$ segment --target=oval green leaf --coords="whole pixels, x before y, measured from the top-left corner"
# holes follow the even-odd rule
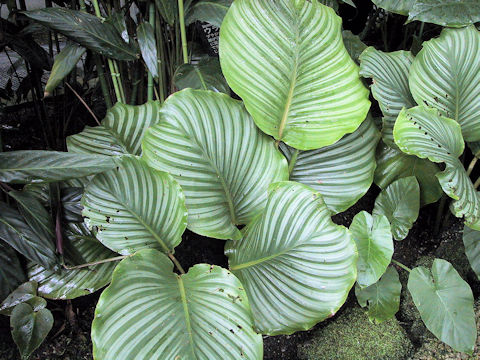
[[[154,78],[158,78],[159,70],[158,71],[159,66],[157,56],[157,49],[154,31],[153,27],[150,23],[143,21],[137,28],[137,33],[138,41],[143,59],[150,73]]]
[[[277,1],[261,0],[238,0],[233,2],[225,18],[220,31],[220,59],[223,72],[231,89],[244,100],[247,109],[261,130],[295,148],[303,150],[314,149],[333,144],[346,134],[354,132],[365,118],[369,110],[368,91],[359,79],[358,68],[343,45],[341,29],[341,20],[332,9],[315,1],[301,0],[281,0]]]
[[[187,88],[210,90],[230,94],[230,90],[222,73],[219,61],[217,58],[211,57],[202,57],[198,63],[194,64],[183,64],[176,70],[173,81],[176,87],[180,90]]]
[[[87,126],[81,133],[67,137],[68,152],[79,153],[109,155],[111,156],[129,154],[136,155],[141,155],[141,141],[147,129],[158,122],[160,118],[159,114],[161,105],[158,101],[150,101],[142,105],[135,106],[118,103],[108,110],[106,116],[102,121],[101,126],[91,127]]]
[[[418,104],[425,104],[439,110],[441,115],[455,120],[461,125],[463,137],[467,141],[472,142],[480,140],[480,89],[480,57],[477,56],[480,51],[480,32],[473,26],[460,29],[444,29],[439,37],[423,43],[423,48],[416,57],[412,65],[409,77],[410,87],[414,98]]]
[[[461,27],[475,23],[480,21],[480,2],[476,0],[414,0],[414,3],[408,14],[409,15],[408,22],[418,20],[416,21],[428,22],[443,26],[456,27]]]
[[[434,259],[431,271],[424,267],[417,267],[410,272],[408,283],[408,289],[426,327],[439,339],[458,351],[472,354],[476,341],[477,335],[473,305],[474,299],[470,287],[460,276],[450,263],[441,259]]]
[[[280,148],[287,158],[289,162],[290,180],[299,182],[308,186],[321,193],[325,202],[330,210],[335,213],[344,211],[357,202],[369,189],[373,181],[373,176],[375,169],[375,149],[379,138],[379,134],[371,118],[369,116],[354,133],[346,135],[340,140],[334,144],[317,150],[301,151],[293,149],[282,143],[280,144]]]
[[[390,223],[392,232],[394,239],[398,241],[402,240],[407,236],[409,231],[418,217],[420,205],[420,189],[417,180],[412,176],[399,179],[393,182],[384,190],[380,194],[376,199],[373,211],[373,215],[385,215],[388,219]]]
[[[354,242],[348,230],[332,222],[329,211],[319,193],[304,185],[293,182],[280,182],[270,186],[268,201],[265,208],[244,230],[244,236],[241,240],[228,242],[227,253],[231,270],[242,282],[248,294],[256,327],[262,334],[290,334],[299,330],[307,330],[317,323],[334,315],[344,302],[356,278],[356,261],[357,255]]]
[[[173,272],[173,265],[167,257],[154,249],[140,251],[133,256],[122,261],[115,269],[111,285],[103,292],[98,302],[92,327],[92,335],[94,358],[98,360],[129,360],[133,358],[149,360],[174,359],[193,359],[204,360],[221,359],[230,360],[243,359],[259,360],[263,358],[262,337],[252,330],[253,320],[245,291],[239,280],[228,271],[217,266],[204,264],[195,265],[186,274],[178,275]]]
[[[167,253],[171,252],[181,241],[181,237],[185,229],[187,216],[182,189],[169,174],[151,168],[143,161],[135,157],[124,156],[118,163],[119,168],[96,176],[88,185],[82,198],[83,212],[86,224],[91,228],[96,227],[98,231],[96,236],[105,246],[123,255],[128,255],[145,248],[155,248]]]
[[[362,288],[375,284],[385,272],[391,261],[394,249],[392,235],[388,219],[382,215],[372,217],[367,211],[363,211],[354,216],[349,229],[356,244],[359,256],[357,264],[357,283]]]
[[[224,18],[227,12],[233,1],[234,0],[198,0],[190,9],[186,17],[186,23],[190,24],[197,21],[207,22],[219,28],[220,28]]]
[[[222,239],[238,239],[242,236],[236,225],[246,224],[265,206],[268,186],[274,182],[288,179],[287,161],[275,147],[273,140],[259,131],[241,102],[232,99],[224,94],[200,90],[186,89],[173,95],[164,103],[161,111],[162,121],[148,130],[143,141],[143,157],[151,167],[168,172],[179,182],[185,192],[189,229],[202,235]]]
[[[480,231],[477,231],[465,226],[463,232],[463,241],[465,248],[465,252],[471,267],[477,276],[480,281]]]

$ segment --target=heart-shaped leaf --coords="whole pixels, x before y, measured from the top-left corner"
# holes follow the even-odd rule
[[[204,264],[195,265],[186,274],[178,275],[173,272],[173,265],[166,256],[155,250],[140,250],[136,255],[123,260],[115,269],[111,285],[103,292],[98,302],[92,327],[92,335],[94,358],[98,360],[115,359],[119,360],[142,359],[154,360],[169,359],[195,359],[202,360],[223,359],[227,360],[246,359],[259,360],[263,358],[262,337],[252,330],[253,320],[245,291],[239,280],[228,271],[217,266]]]
[[[53,326],[54,319],[50,311],[45,308],[35,311],[32,306],[27,303],[20,303],[14,308],[10,319],[10,323],[12,330],[12,336],[20,351],[22,359],[27,359],[33,351],[39,347],[50,331]]]
[[[368,190],[372,184],[375,167],[375,149],[379,138],[379,134],[370,116],[360,126],[354,133],[346,135],[340,140],[334,144],[321,149],[305,151],[296,150],[282,143],[280,144],[280,148],[287,158],[289,162],[290,180],[299,182],[308,186],[321,193],[325,202],[330,210],[335,213],[344,211],[357,202]]]
[[[317,323],[334,315],[344,302],[356,278],[356,251],[354,242],[348,230],[332,222],[329,211],[319,193],[304,185],[293,182],[280,182],[270,186],[268,200],[265,208],[244,230],[244,236],[241,240],[229,242],[226,250],[231,270],[241,281],[247,292],[255,321],[256,328],[263,334],[290,334],[299,330],[307,330]]]
[[[170,173],[179,183],[185,193],[188,212],[188,225],[189,229],[202,235],[222,239],[238,239],[242,236],[236,225],[247,224],[265,206],[268,186],[274,182],[288,179],[288,170],[287,161],[275,147],[273,140],[259,131],[241,102],[232,99],[224,94],[201,90],[186,89],[173,95],[164,103],[161,112],[162,121],[148,130],[143,141],[143,157],[151,167]]]
[[[463,241],[465,248],[465,252],[472,269],[480,280],[480,231],[477,231],[465,226],[463,232]]]
[[[469,285],[464,281],[450,263],[441,259],[434,259],[431,271],[424,267],[417,267],[410,272],[408,283],[408,289],[426,327],[441,340],[456,350],[472,354],[477,336],[476,332],[475,316],[473,308],[473,295]]]
[[[115,27],[110,22],[103,22],[96,16],[76,10],[72,10],[64,7],[51,7],[42,9],[22,12],[29,18],[47,27],[60,33],[74,41],[91,50],[107,57],[119,60],[137,60],[137,55],[135,49],[125,42]]]
[[[190,9],[186,17],[186,23],[190,24],[197,21],[207,22],[215,26],[220,28],[223,20],[227,12],[233,1],[234,0],[198,0]]]
[[[385,272],[391,261],[394,249],[392,235],[388,219],[382,215],[372,217],[367,211],[363,211],[354,216],[349,228],[355,241],[358,251],[359,256],[357,264],[357,270],[358,274],[357,281],[358,285],[362,288],[375,284]]]
[[[150,73],[154,78],[158,78],[159,70],[159,66],[157,58],[157,50],[155,37],[154,30],[153,26],[149,23],[144,21],[137,28],[137,33],[138,41],[143,59]]]
[[[96,155],[87,155],[62,152],[35,150],[20,150],[0,153],[0,181],[14,183],[53,182],[75,178],[83,177],[106,171],[115,167],[114,161],[111,157]]]
[[[415,106],[416,104],[410,92],[408,81],[409,70],[413,60],[412,53],[405,51],[401,51],[386,53],[377,50],[373,47],[368,47],[360,57],[360,74],[365,77],[372,78],[373,82],[371,86],[372,94],[378,102],[383,114],[383,123],[382,134],[384,142],[391,146],[395,147],[393,136],[393,129],[395,121],[402,108],[409,108]]]
[[[0,201],[0,239],[6,242],[16,250],[32,261],[48,268],[55,268],[57,264],[58,260],[56,256],[54,243],[50,242],[45,238],[38,235],[26,222],[20,213],[15,209]]]
[[[101,126],[93,127],[86,127],[82,133],[67,137],[67,144],[69,152],[80,153],[108,155],[122,155],[126,154],[141,155],[141,141],[147,128],[155,124],[159,121],[159,113],[161,105],[158,101],[150,101],[142,105],[134,106],[118,103],[108,110],[107,114]]]
[[[238,0],[233,2],[222,24],[220,32],[220,59],[223,72],[230,86],[244,101],[247,109],[261,130],[295,148],[303,150],[314,149],[333,144],[346,134],[354,132],[365,118],[369,109],[368,92],[358,77],[358,68],[344,47],[341,32],[341,20],[332,9],[315,1],[301,0],[296,1],[286,0],[273,1],[267,0]]]
[[[173,81],[176,87],[180,90],[187,88],[210,90],[230,94],[230,90],[222,73],[219,61],[217,58],[211,57],[204,57],[196,64],[183,64],[176,70]]]
[[[16,253],[10,246],[2,241],[0,241],[0,301],[2,301],[19,285],[26,280],[26,278]]]
[[[38,294],[49,299],[73,299],[81,296],[90,294],[104,287],[110,282],[112,273],[116,265],[116,262],[109,262],[85,268],[77,269],[61,269],[57,271],[51,271],[41,266],[30,263],[27,270],[29,279],[38,282]],[[85,262],[95,262],[115,257],[116,254],[103,246],[87,228],[83,223],[77,224],[69,223],[65,230],[65,234],[70,243],[82,256]]]
[[[169,174],[151,168],[142,160],[132,156],[124,156],[118,163],[120,168],[96,176],[89,184],[86,189],[82,201],[84,208],[83,213],[87,225],[98,229],[96,236],[105,246],[123,255],[131,254],[143,248],[156,248],[167,253],[171,252],[181,241],[181,237],[185,229],[187,216],[183,193],[180,187]]]
[[[85,54],[86,50],[85,48],[79,45],[74,43],[70,43],[65,46],[62,50],[56,57],[49,77],[47,83],[45,87],[45,92],[44,96],[46,97],[52,94],[55,89],[62,81],[76,66],[81,57]]]
[[[437,178],[433,175],[440,172],[440,168],[434,163],[426,159],[422,159],[416,156],[408,155],[381,142],[377,148],[376,157],[377,166],[375,170],[375,174],[374,181],[382,190],[386,189],[391,183],[398,179],[411,176],[415,176],[420,186],[420,202],[421,206],[436,202],[440,198],[443,193]]]
[[[398,273],[394,267],[389,267],[377,283],[362,289],[358,284],[355,288],[355,293],[359,304],[363,307],[368,307],[367,313],[369,317],[370,321],[377,323],[377,324],[391,319],[398,312],[400,303],[400,297],[402,286],[400,282]]]
[[[420,205],[420,191],[418,183],[414,176],[399,179],[393,182],[384,190],[380,193],[375,202],[375,206],[373,211],[373,215],[385,215],[388,219],[390,223],[393,236],[395,240],[402,240],[407,236],[409,231],[418,217]]]
[[[441,115],[456,120],[461,126],[464,139],[471,142],[480,140],[480,89],[480,59],[477,55],[480,51],[480,32],[473,26],[460,29],[444,29],[439,37],[423,43],[423,48],[416,57],[410,70],[409,80],[412,93],[414,98],[418,104],[425,104],[439,110]]]
[[[400,113],[395,125],[394,132],[395,141],[403,152],[423,158],[427,158],[436,163],[444,162],[446,166],[445,170],[436,174],[441,186],[446,194],[455,200],[452,205],[452,210],[456,217],[465,217],[467,225],[478,227],[477,223],[480,218],[480,199],[462,164],[458,158],[464,152],[464,143],[460,125],[453,120],[438,115],[436,110],[420,106],[408,110],[404,110]]]

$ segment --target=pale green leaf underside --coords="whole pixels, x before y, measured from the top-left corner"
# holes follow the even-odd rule
[[[422,159],[416,156],[406,154],[381,142],[377,148],[376,158],[377,168],[376,166],[374,181],[382,189],[384,189],[393,182],[398,179],[410,176],[415,176],[420,186],[420,202],[421,206],[435,202],[442,196],[442,190],[437,178],[433,175],[439,172],[440,168],[434,163],[426,159]]]
[[[477,231],[465,226],[463,232],[463,241],[465,248],[465,252],[471,266],[471,267],[480,280],[480,231]]]
[[[299,151],[289,147],[282,143],[280,146],[290,163],[290,180],[299,182],[309,186],[322,194],[323,198],[329,209],[336,213],[344,211],[357,202],[368,190],[372,184],[375,167],[375,148],[380,137],[370,115],[354,133],[346,135],[340,140],[334,144],[317,150]]]
[[[394,249],[392,235],[388,219],[383,215],[372,217],[367,211],[362,211],[356,215],[353,219],[349,229],[356,244],[359,256],[357,263],[357,282],[361,288],[367,287],[377,282],[384,273],[391,261]]]
[[[375,202],[375,206],[373,211],[373,215],[385,215],[388,219],[390,223],[393,236],[395,240],[402,240],[407,236],[409,231],[418,217],[420,204],[420,191],[418,183],[414,176],[399,179],[393,182],[384,190],[380,193]]]
[[[393,129],[395,121],[399,113],[404,107],[409,108],[415,106],[416,104],[410,92],[408,81],[409,70],[413,60],[412,53],[405,51],[398,51],[389,53],[385,53],[377,50],[373,47],[368,47],[360,57],[360,74],[364,77],[372,78],[373,82],[371,86],[372,94],[378,102],[383,114],[383,124],[382,133],[383,139],[389,146],[394,146],[393,133]]]
[[[439,37],[423,43],[423,49],[419,52],[412,65],[409,78],[410,86],[413,96],[418,104],[425,104],[439,110],[441,115],[456,120],[461,126],[464,139],[471,142],[480,140],[480,90],[480,39],[480,32],[473,26],[460,29],[444,29]]]
[[[129,360],[133,359],[144,360],[182,359],[189,360],[205,360],[220,359],[231,360],[244,359],[259,360],[263,358],[262,337],[254,332],[252,328],[253,322],[246,294],[240,281],[228,271],[217,266],[204,264],[195,265],[186,274],[179,276],[173,272],[173,265],[166,256],[155,250],[150,249],[140,251],[132,257],[123,260],[115,269],[111,285],[103,293],[98,302],[92,327],[93,352],[95,360]]]
[[[402,286],[400,282],[398,273],[395,268],[391,266],[387,270],[377,283],[363,289],[362,289],[357,285],[355,288],[355,293],[359,304],[363,307],[368,307],[367,313],[371,322],[380,323],[391,319],[398,312],[400,303],[400,297]]]
[[[458,351],[472,354],[477,336],[473,305],[474,299],[470,287],[460,276],[450,263],[441,259],[434,259],[431,271],[424,267],[417,267],[410,272],[408,283],[408,289],[425,325],[435,336]]]
[[[38,265],[30,263],[27,270],[29,279],[38,282],[38,294],[43,297],[50,299],[72,299],[95,292],[105,286],[110,282],[112,272],[116,265],[116,262],[110,262],[86,268],[72,270],[62,269],[56,272],[44,268]],[[82,256],[86,262],[93,262],[115,257],[116,254],[103,246],[86,227],[83,223],[79,224],[69,223],[64,233],[68,238],[71,244]]]
[[[350,57],[343,44],[341,29],[341,20],[332,9],[315,1],[299,0],[237,0],[231,6],[223,22],[220,33],[220,59],[223,72],[230,86],[244,101],[247,109],[261,130],[297,149],[306,150],[320,148],[334,143],[347,133],[355,131],[366,116],[369,108],[368,91],[359,79],[358,67]]]
[[[141,249],[148,248],[155,248],[165,252],[171,252],[181,241],[181,237],[185,229],[187,215],[184,203],[184,196],[180,187],[169,174],[151,168],[141,159],[131,156],[124,156],[119,163],[119,170],[115,169],[95,177],[86,188],[82,201],[84,207],[83,214],[86,218],[85,221],[90,228],[95,227],[99,230],[95,236],[107,247],[123,255],[131,254]]]
[[[480,199],[462,164],[458,158],[464,152],[464,142],[459,124],[453,120],[439,116],[436,110],[420,106],[407,110],[403,110],[397,119],[394,130],[395,141],[403,152],[423,158],[427,158],[438,163],[443,161],[446,165],[445,171],[435,174],[446,194],[455,200],[452,204],[452,210],[456,217],[465,217],[467,225],[476,223],[480,218]]]
[[[255,326],[262,334],[290,334],[296,331],[309,329],[317,323],[333,315],[341,307],[356,279],[356,260],[357,256],[354,242],[348,230],[331,222],[330,213],[319,193],[304,185],[293,182],[279,182],[270,187],[268,201],[264,210],[245,228],[243,240],[229,242],[226,251],[232,271],[239,277],[247,292],[255,321]]]
[[[69,152],[80,153],[109,155],[113,156],[126,154],[141,155],[141,140],[146,130],[159,121],[159,113],[161,105],[158,101],[150,101],[142,105],[134,106],[118,103],[108,110],[105,118],[102,122],[102,126],[90,127],[86,127],[81,133],[67,137],[67,144]]]
[[[153,168],[168,172],[179,182],[185,194],[188,213],[188,226],[190,230],[205,236],[223,239],[238,239],[242,236],[235,225],[246,224],[263,208],[266,201],[268,186],[274,182],[288,179],[288,170],[287,161],[275,147],[273,140],[261,132],[255,125],[241,102],[235,100],[224,94],[201,90],[186,89],[172,95],[164,104],[161,111],[162,122],[148,130],[143,141],[143,158]]]

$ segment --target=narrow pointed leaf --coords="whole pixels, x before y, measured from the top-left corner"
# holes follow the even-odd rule
[[[105,171],[115,167],[114,160],[109,157],[97,155],[86,155],[61,152],[35,150],[33,151],[25,150],[0,153],[0,181],[12,183],[54,182],[91,175]]]
[[[149,23],[144,21],[137,28],[137,35],[138,41],[143,59],[150,73],[154,78],[158,78],[159,70],[158,71],[159,65],[157,59],[157,50],[155,37],[154,30],[153,26]]]
[[[480,3],[476,0],[416,0],[409,12],[409,16],[408,21],[419,21],[437,24],[442,26],[457,27],[462,27],[466,25],[470,25],[480,21]]]
[[[360,74],[365,77],[372,78],[373,82],[371,86],[372,94],[378,102],[383,114],[383,122],[382,135],[384,142],[391,146],[395,146],[393,136],[393,129],[395,121],[402,108],[409,108],[415,106],[416,104],[410,92],[408,81],[409,70],[413,60],[412,53],[405,51],[401,51],[386,53],[377,50],[373,47],[368,47],[360,57]]]
[[[440,171],[440,168],[434,163],[427,159],[422,159],[416,156],[408,155],[381,142],[377,148],[376,158],[377,166],[375,170],[374,182],[383,190],[389,186],[394,181],[404,177],[415,176],[420,186],[420,202],[421,206],[435,202],[439,200],[443,192],[438,180],[434,175]]]
[[[465,226],[463,232],[463,241],[465,248],[465,252],[471,267],[477,276],[480,281],[480,231],[477,231]]]
[[[63,213],[62,214],[62,219],[68,222],[83,222],[82,211],[81,199],[83,194],[83,188],[79,187],[69,187],[61,189],[61,201]]]
[[[222,239],[238,239],[242,236],[236,225],[247,224],[262,209],[266,201],[268,186],[274,182],[288,179],[287,161],[275,147],[273,140],[262,133],[255,125],[241,102],[235,100],[224,94],[209,91],[185,89],[172,95],[164,104],[161,111],[162,121],[148,130],[143,141],[143,157],[151,167],[168,172],[178,181],[185,193],[188,212],[188,225],[189,229],[202,235]]]
[[[160,118],[159,113],[161,105],[158,101],[150,101],[145,104],[137,106],[133,106],[120,103],[115,104],[112,108],[108,110],[105,119],[102,120],[101,126],[93,127],[86,127],[82,133],[67,137],[67,144],[69,152],[78,153],[109,155],[113,156],[126,154],[141,155],[141,140],[147,129],[158,122]]]
[[[434,259],[431,271],[424,267],[417,267],[410,272],[408,283],[408,289],[426,327],[438,338],[458,351],[472,354],[477,336],[476,331],[475,316],[473,308],[473,295],[469,285],[464,281],[450,263],[441,259]]]
[[[381,323],[390,319],[398,312],[400,303],[400,297],[402,286],[400,282],[398,273],[395,268],[391,266],[388,268],[379,281],[372,285],[362,289],[358,284],[355,288],[355,293],[359,304],[363,307],[368,307],[367,313],[370,320],[375,323]]]
[[[344,135],[355,131],[365,118],[369,108],[368,93],[359,78],[357,66],[350,57],[343,44],[341,32],[341,20],[332,9],[315,1],[301,0],[282,0],[278,1],[260,0],[239,0],[233,2],[225,18],[220,31],[220,59],[223,72],[231,89],[244,100],[247,109],[261,130],[295,148],[303,150],[314,149],[333,144]]]
[[[333,223],[328,209],[322,199],[321,195],[305,185],[293,182],[280,182],[270,186],[268,201],[264,210],[244,229],[244,236],[241,240],[228,242],[227,253],[231,270],[241,281],[247,292],[252,309],[256,329],[264,334],[290,334],[296,331],[309,329],[317,323],[333,315],[341,307],[356,279],[356,260],[357,256],[354,242],[348,230]]]
[[[16,289],[16,287],[26,280],[26,277],[20,263],[16,253],[10,246],[2,241],[0,241],[0,301],[3,301],[10,293]]]
[[[418,183],[414,176],[399,179],[393,182],[384,190],[380,193],[375,202],[375,206],[373,211],[373,215],[385,215],[388,219],[391,225],[392,233],[395,240],[402,240],[407,236],[409,231],[418,217],[420,204],[420,191]]]
[[[391,261],[394,249],[392,235],[388,219],[382,215],[373,217],[364,210],[356,215],[353,219],[349,229],[356,244],[359,256],[357,263],[357,282],[362,289],[376,283],[385,272]]]
[[[12,336],[19,349],[23,359],[27,359],[32,352],[39,347],[50,331],[53,326],[54,321],[53,316],[49,310],[45,308],[35,312],[32,306],[26,303],[21,303],[16,306],[13,311],[10,319],[10,323],[12,330]]]
[[[62,81],[76,66],[78,62],[85,53],[86,49],[78,44],[72,43],[68,43],[56,57],[49,77],[47,83],[45,87],[45,92],[44,96],[46,97],[52,94],[55,89]]]
[[[209,23],[220,28],[223,20],[233,0],[200,0],[191,7],[189,12],[186,18],[186,23],[190,24],[196,21],[208,22]]]
[[[465,141],[471,142],[480,140],[480,89],[480,59],[477,55],[480,51],[480,32],[473,26],[460,29],[444,29],[439,37],[423,43],[423,48],[416,57],[411,68],[409,79],[412,93],[414,98],[418,104],[425,104],[439,110],[441,115],[455,120],[460,124]]]
[[[38,282],[38,294],[43,297],[50,299],[73,299],[81,296],[90,294],[104,287],[110,282],[112,273],[118,262],[109,262],[85,268],[71,270],[65,269],[61,269],[57,271],[51,271],[41,266],[30,263],[27,270],[29,279]],[[86,227],[84,224],[73,224],[69,223],[64,233],[72,245],[83,257],[85,262],[93,262],[113,258],[116,254],[103,246]]]
[[[219,61],[217,58],[211,57],[205,57],[200,60],[198,64],[183,64],[176,70],[173,81],[176,87],[180,90],[187,88],[210,90],[230,94],[230,90],[222,73]]]
[[[369,189],[373,181],[373,176],[375,169],[375,149],[379,138],[379,134],[371,118],[369,116],[354,133],[346,135],[335,144],[317,150],[303,151],[296,150],[282,143],[280,147],[290,163],[290,180],[299,182],[309,186],[322,194],[323,198],[329,209],[336,213],[344,211],[357,202]]]
[[[54,268],[57,264],[57,259],[54,244],[47,242],[45,238],[40,237],[25,221],[21,214],[15,209],[0,201],[0,239],[6,242],[16,250],[29,259],[48,268]]]
[[[10,315],[13,310],[15,306],[21,303],[26,302],[32,299],[37,295],[37,291],[38,285],[35,281],[30,281],[22,284],[9,294],[9,296],[1,303],[0,308],[0,313],[4,315]]]
[[[60,7],[51,7],[42,9],[22,12],[29,18],[45,26],[62,34],[70,39],[91,50],[107,57],[119,60],[137,60],[137,55],[135,49],[125,42],[114,26],[107,22],[103,22],[94,15],[79,11]]]
[[[245,291],[239,280],[228,271],[217,266],[204,264],[195,265],[186,274],[178,275],[173,272],[173,265],[165,255],[152,249],[140,251],[132,257],[123,260],[114,271],[112,283],[102,294],[98,302],[92,327],[92,337],[94,358],[98,360],[115,359],[119,360],[142,359],[156,360],[167,359],[196,359],[200,360],[223,359],[227,360],[246,359],[259,360],[263,358],[262,337],[252,330],[253,320]]]
[[[183,193],[180,187],[169,174],[150,168],[143,160],[133,157],[123,157],[119,164],[119,168],[96,176],[86,188],[82,202],[86,224],[91,228],[96,227],[98,231],[96,236],[105,246],[123,255],[131,254],[143,248],[155,248],[165,252],[171,252],[181,241],[181,237],[185,229],[187,217]]]
[[[167,23],[172,26],[175,22],[177,15],[178,17],[177,1],[171,0],[155,0],[156,9]]]
[[[398,117],[394,130],[395,141],[403,152],[436,162],[443,162],[447,165],[444,171],[436,174],[441,186],[446,194],[455,200],[452,204],[452,210],[456,217],[465,217],[467,225],[472,226],[480,220],[480,198],[458,157],[464,152],[464,143],[460,125],[453,120],[438,115],[436,110],[419,106],[408,110],[403,110]]]

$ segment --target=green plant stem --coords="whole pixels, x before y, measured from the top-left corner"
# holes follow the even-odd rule
[[[474,188],[477,189],[480,185],[480,177],[478,178],[477,179],[474,184]]]
[[[166,64],[165,61],[164,44],[163,39],[162,28],[160,18],[160,16],[156,16],[155,21],[155,27],[154,25],[156,35],[157,47],[158,78],[159,100],[163,103],[165,99],[165,91],[166,93],[165,84],[165,76],[166,78],[165,69]]]
[[[118,85],[120,92],[120,102],[125,103],[125,96],[122,79],[118,64],[116,60],[108,60],[110,61],[114,64],[113,65],[115,72],[117,75],[117,79]]]
[[[188,52],[187,45],[186,32],[184,14],[184,5],[183,0],[178,0],[179,15],[180,25],[181,38],[183,54],[183,60],[186,65],[188,62]]]
[[[295,151],[292,156],[289,163],[289,169],[288,167],[289,173],[290,174],[291,174],[293,170],[295,164],[299,154],[299,150],[297,149],[295,149]]]
[[[100,83],[101,89],[107,108],[111,108],[112,106],[112,101],[110,95],[109,88],[106,80],[102,61],[99,55],[97,54],[93,54],[94,59]]]
[[[168,256],[175,265],[181,274],[185,274],[185,271],[181,265],[178,261],[173,255],[172,253],[167,253]]]
[[[105,263],[123,260],[124,259],[129,257],[133,255],[125,255],[123,256],[119,256],[107,259],[105,259],[89,263],[73,266],[68,266],[64,264],[63,267],[68,270],[72,270],[84,268],[99,265]]]
[[[447,197],[444,193],[441,198],[440,202],[438,206],[437,211],[434,228],[434,234],[438,234],[440,229],[441,222],[443,218],[443,214],[445,206],[447,199]]]
[[[476,164],[478,160],[479,159],[475,156],[472,160],[468,166],[467,171],[467,176],[470,176],[471,172],[472,174],[473,169]]]
[[[411,269],[399,262],[393,259],[392,258],[391,262],[396,265],[403,269],[404,270],[408,271],[406,272],[411,272]]]
[[[150,71],[148,71],[147,86],[147,99],[148,101],[153,100],[153,89],[154,87],[153,76]],[[148,20],[150,24],[151,24],[154,29],[155,25],[155,7],[153,3],[149,1],[149,16]]]

